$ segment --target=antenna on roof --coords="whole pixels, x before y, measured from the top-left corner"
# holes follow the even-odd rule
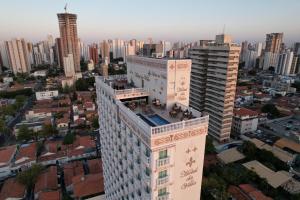
[[[225,34],[225,30],[226,26],[224,23],[223,28],[223,30],[222,34],[224,35]]]
[[[67,12],[67,4],[68,6],[67,2],[64,8],[65,12],[66,14]]]

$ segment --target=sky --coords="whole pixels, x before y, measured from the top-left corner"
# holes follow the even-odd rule
[[[296,41],[300,41],[300,0],[0,0],[0,40],[7,40],[16,37],[21,37],[34,42],[44,40],[49,33],[58,38],[59,35],[57,13],[64,12],[64,6],[68,2],[68,12],[74,13],[78,15],[78,21],[77,21],[79,37],[86,42],[96,42],[106,39],[146,39],[150,37],[154,39],[154,41],[165,40],[173,42],[178,41],[184,41],[188,42],[195,41],[202,39],[213,39],[215,35],[223,32],[223,28],[225,25],[225,33],[232,35],[236,42],[240,42],[244,40],[253,41],[265,41],[265,33],[274,32],[284,32],[284,40],[287,44],[291,44]]]

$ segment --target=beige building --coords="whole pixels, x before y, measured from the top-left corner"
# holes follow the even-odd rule
[[[31,68],[29,58],[29,57],[26,40],[22,39],[13,39],[13,40],[5,42],[9,63],[14,74],[21,73],[30,73]]]
[[[208,116],[193,109],[188,106],[190,70],[191,70],[191,60],[168,60],[130,56],[128,60],[128,68],[127,75],[121,75],[96,78],[96,85],[100,130],[101,149],[104,174],[105,199],[112,200],[119,199],[142,200],[180,200],[184,199],[199,200],[200,196],[205,143],[208,125]]]
[[[233,112],[237,77],[240,51],[240,46],[231,42],[231,37],[224,35],[217,35],[215,41],[206,43],[198,46],[193,47],[190,51],[190,58],[192,59],[191,88],[190,105],[199,111],[205,111],[210,115],[209,130],[209,134],[220,142],[224,142],[229,140],[230,136]]]
[[[266,35],[266,43],[265,52],[280,53],[281,47],[281,45],[283,41],[283,33],[270,33]]]
[[[57,14],[59,22],[60,38],[61,42],[62,54],[63,57],[68,57],[70,53],[71,54],[73,55],[74,71],[76,72],[80,72],[80,58],[79,43],[77,31],[77,24],[76,19],[77,21],[77,16],[76,14],[66,13],[59,13],[61,14]]]

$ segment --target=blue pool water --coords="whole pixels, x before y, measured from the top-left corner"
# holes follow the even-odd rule
[[[144,121],[149,125],[153,127],[157,126],[156,125],[144,116],[142,114],[138,113],[137,115]]]
[[[152,120],[150,121],[153,121],[156,125],[161,126],[162,125],[169,124],[169,122],[163,118],[156,114],[152,115],[147,117],[150,119]]]

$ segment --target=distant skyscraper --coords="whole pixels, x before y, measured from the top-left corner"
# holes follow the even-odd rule
[[[26,41],[23,39],[14,39],[10,41],[6,41],[6,47],[8,54],[9,62],[11,67],[14,74],[21,73],[30,73],[30,69],[31,69],[28,52],[27,45]]]
[[[293,50],[295,55],[300,55],[300,42],[296,42],[294,45],[294,46]]]
[[[0,43],[0,50],[3,67],[4,66],[8,68],[10,68],[9,57],[8,59],[8,54],[7,50],[6,45],[5,43]]]
[[[62,43],[62,47],[63,57],[70,57],[69,54],[70,54],[74,55],[72,56],[74,60],[74,66],[75,72],[80,72],[80,56],[78,38],[77,30],[77,26],[76,19],[77,21],[77,16],[76,14],[66,13],[59,13],[61,14],[57,14],[59,22],[60,36],[61,41]]]
[[[143,51],[142,49],[143,56],[148,57],[162,57],[163,55],[163,44],[156,44],[150,43],[152,44],[144,44],[143,47]]]
[[[62,43],[60,38],[56,38],[55,41],[55,50],[56,60],[57,64],[61,67],[63,67],[63,56]]]
[[[98,47],[97,44],[93,44],[89,46],[89,57],[91,61],[92,59],[95,65],[99,63]]]
[[[104,40],[100,45],[101,52],[102,62],[106,61],[105,60],[109,63],[110,61],[110,46],[108,42]]]
[[[283,40],[283,33],[271,33],[266,35],[266,45],[265,50],[266,52],[279,53],[280,51]]]
[[[236,44],[232,43],[230,37],[226,35],[220,35],[216,37],[215,42],[208,43],[202,46],[194,46],[190,51],[190,56],[192,60],[191,87],[190,105],[194,108],[200,111],[205,111],[210,115],[209,128],[209,134],[219,141],[221,142],[228,141],[230,138],[232,120],[236,86],[238,69],[239,57],[241,48]]]
[[[290,75],[293,62],[294,54],[293,52],[289,50],[285,50],[279,54],[277,63],[276,68],[275,70],[277,74],[284,75]],[[295,68],[294,66],[293,68]]]

